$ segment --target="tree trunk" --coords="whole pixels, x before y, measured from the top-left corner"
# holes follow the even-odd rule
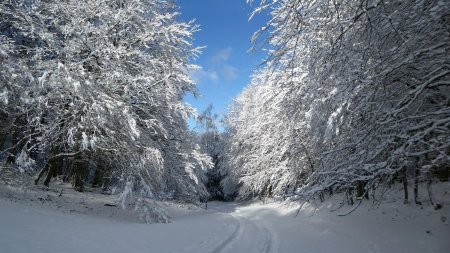
[[[403,169],[403,176],[402,181],[403,179],[404,195],[404,203],[407,204],[408,202],[408,183],[406,173],[406,169]]]
[[[433,199],[431,184],[432,186],[432,180],[431,176],[428,176],[427,185],[427,189],[428,195],[431,205],[435,206],[434,205],[434,199],[433,201],[434,197]]]
[[[45,167],[41,169],[41,170],[38,174],[35,180],[34,181],[35,185],[37,185],[40,179],[43,175],[49,168],[47,167],[50,165],[46,164],[48,165],[45,165]]]
[[[418,193],[419,177],[419,174],[420,172],[418,168],[417,167],[415,171],[414,186],[414,200],[416,205],[421,205],[421,201],[420,203]]]
[[[15,158],[14,154],[18,153],[17,152],[17,148],[18,147],[14,148],[7,153],[7,163],[13,163],[15,162]],[[14,129],[11,135],[11,140],[10,145],[12,146],[17,144],[18,138],[18,131],[17,131]]]
[[[55,168],[54,169],[54,165],[53,168],[49,163],[48,168],[48,172],[45,180],[44,183],[45,186],[49,187],[49,184],[51,180],[52,176],[54,172],[53,172]]]
[[[355,197],[359,198],[366,197],[364,198],[369,199],[368,193],[365,188],[365,187],[367,183],[368,182],[362,181],[358,181],[357,184],[357,189],[356,187],[357,192],[357,196]]]
[[[349,205],[353,205],[354,203],[352,194],[352,190],[353,189],[349,188],[347,190],[346,196],[347,195],[348,206]]]
[[[81,160],[74,160],[72,166],[72,170],[71,183],[73,187],[74,187],[76,191],[83,192],[84,188],[84,183],[82,178],[84,174],[84,162]]]

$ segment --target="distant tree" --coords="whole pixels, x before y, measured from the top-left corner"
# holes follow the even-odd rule
[[[220,168],[222,158],[224,154],[223,145],[222,134],[219,132],[217,124],[218,124],[218,115],[213,112],[213,107],[211,103],[197,118],[197,126],[199,143],[202,150],[211,157],[213,163],[213,167],[207,171],[206,176],[206,186],[210,195],[210,200],[223,200],[224,198],[221,185],[221,181],[223,177],[223,172]]]

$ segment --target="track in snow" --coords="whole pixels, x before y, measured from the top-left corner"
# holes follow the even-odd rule
[[[218,243],[217,243],[207,252],[215,253],[238,252],[244,252],[273,253],[278,252],[277,243],[273,243],[275,237],[265,225],[260,222],[256,222],[249,217],[237,210],[225,212],[229,215],[236,221],[235,229],[224,239]],[[220,212],[223,210],[215,209]]]

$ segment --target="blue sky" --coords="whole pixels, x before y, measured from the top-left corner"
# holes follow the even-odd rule
[[[265,17],[259,14],[250,21],[248,19],[253,7],[247,4],[245,0],[177,0],[178,4],[182,13],[180,18],[184,21],[195,19],[201,30],[194,35],[196,46],[206,46],[202,54],[194,63],[201,66],[203,69],[192,74],[193,78],[198,82],[198,89],[202,96],[198,98],[194,98],[191,94],[185,97],[185,101],[197,108],[200,113],[210,104],[213,104],[214,112],[220,115],[225,114],[227,105],[249,82],[252,70],[260,64],[264,57],[261,51],[250,53],[248,51],[251,47],[250,38],[255,31],[265,24]],[[196,125],[192,119],[189,124],[192,127]]]

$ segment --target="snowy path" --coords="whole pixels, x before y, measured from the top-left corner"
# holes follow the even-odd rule
[[[258,252],[265,253],[278,252],[276,237],[273,232],[265,225],[256,221],[251,217],[247,216],[239,210],[234,209],[235,204],[216,203],[210,203],[210,209],[211,209],[220,213],[226,213],[235,219],[235,229],[219,243],[212,246],[210,250],[205,250],[205,252],[217,253],[232,252]]]
[[[295,209],[281,207],[277,204],[239,206],[233,203],[209,203],[208,211],[200,210],[171,210],[175,222],[168,224],[141,224],[127,220],[116,220],[106,217],[98,217],[81,214],[77,212],[65,213],[40,205],[31,206],[25,203],[15,203],[0,199],[0,252],[9,253],[44,253],[77,253],[81,252],[112,253],[118,252],[137,253],[149,252],[153,253],[215,253],[238,252],[250,253],[255,252],[265,253],[288,252],[298,253],[355,252],[382,253],[416,252],[431,253],[450,252],[450,231],[448,223],[442,222],[440,218],[448,213],[444,210],[437,211],[425,209],[401,209],[377,210],[367,216],[369,210],[362,208],[351,216],[339,217],[329,211],[317,212],[313,217],[306,211],[294,219]]]

